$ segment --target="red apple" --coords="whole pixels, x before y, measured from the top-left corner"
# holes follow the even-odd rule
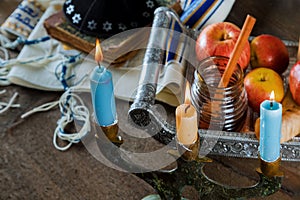
[[[221,56],[230,57],[236,43],[241,30],[235,24],[228,22],[220,22],[218,23],[211,24],[205,27],[202,32],[198,36],[195,49],[198,60],[201,60],[209,56]],[[247,68],[250,62],[250,44],[251,43],[247,42],[244,48],[240,58],[239,57],[238,63],[244,71]]]
[[[281,102],[284,96],[284,83],[281,77],[278,73],[271,69],[267,68],[257,68],[252,70],[247,74],[246,75],[244,79],[244,85],[247,95],[248,100],[248,104],[255,112],[259,112],[260,108],[260,104],[265,100],[270,99],[271,92],[274,91],[275,95],[275,101],[280,102]]]
[[[296,103],[300,105],[300,61],[298,61],[298,62],[294,64],[290,71],[289,78],[289,88],[293,98]]]
[[[252,68],[263,67],[269,68],[275,70],[277,73],[282,74],[287,68],[289,64],[289,54],[287,49],[285,45],[282,40],[275,36],[266,34],[263,34],[256,37],[252,40],[250,44],[251,48],[251,58],[250,63]]]

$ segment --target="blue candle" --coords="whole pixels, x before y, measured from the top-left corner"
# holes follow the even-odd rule
[[[114,124],[116,121],[116,108],[113,89],[112,76],[111,72],[104,67],[102,66],[97,66],[93,71],[90,78],[91,94],[93,107],[95,115],[96,121],[100,126],[108,126]]]
[[[259,146],[260,155],[261,159],[267,162],[273,162],[277,160],[280,156],[280,141],[281,135],[282,113],[282,105],[279,103],[272,100],[266,100],[261,103],[260,108],[260,148]]]

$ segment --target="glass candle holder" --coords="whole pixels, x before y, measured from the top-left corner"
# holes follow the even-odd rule
[[[243,71],[239,65],[237,65],[230,79],[229,84],[225,87],[219,87],[219,83],[223,74],[229,59],[228,57],[215,56],[213,57],[209,57],[201,61],[194,73],[194,79],[191,91],[191,100],[198,113],[199,119],[199,128],[204,129],[231,131],[236,131],[240,130],[246,117],[247,110],[248,106],[246,93],[244,87],[243,79],[244,75]]]

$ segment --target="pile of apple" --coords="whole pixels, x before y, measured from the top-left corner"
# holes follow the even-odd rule
[[[248,99],[248,104],[255,112],[259,112],[259,108],[262,101],[269,99],[272,91],[275,93],[275,99],[277,102],[281,102],[284,96],[284,82],[281,76],[281,74],[287,70],[289,63],[289,54],[287,49],[282,40],[275,36],[267,34],[261,34],[245,45],[238,63],[245,73],[244,84]],[[205,27],[198,37],[195,49],[198,60],[201,60],[206,57],[216,55],[230,57],[241,30],[235,24],[228,22],[221,22],[219,23],[215,23]],[[294,100],[300,105],[300,60],[290,71],[289,81],[290,89]]]

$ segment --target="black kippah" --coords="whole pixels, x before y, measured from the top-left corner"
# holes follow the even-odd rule
[[[80,31],[90,35],[99,36],[110,36],[117,33],[130,29],[135,28],[142,27],[151,23],[153,19],[154,11],[158,6],[156,0],[66,0],[64,4],[63,9],[65,16],[70,24]]]

